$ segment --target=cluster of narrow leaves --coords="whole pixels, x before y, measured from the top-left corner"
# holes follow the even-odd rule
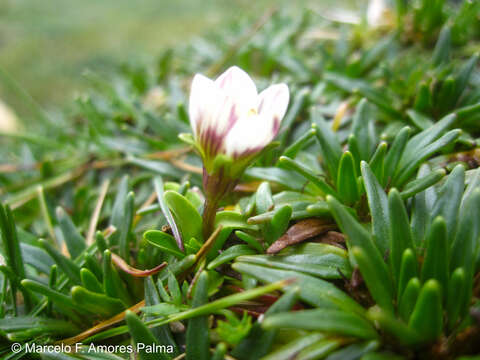
[[[39,357],[47,359],[120,359],[131,355],[118,351],[91,353],[89,345],[134,345],[140,359],[304,359],[447,359],[479,354],[480,320],[480,185],[478,140],[480,113],[480,79],[476,52],[480,47],[479,3],[466,1],[456,6],[440,0],[409,3],[398,1],[388,24],[380,28],[329,23],[311,11],[269,11],[258,22],[235,27],[185,47],[168,50],[147,66],[136,64],[123,65],[109,81],[88,73],[95,90],[77,100],[74,112],[64,116],[32,108],[38,128],[28,133],[5,134],[10,146],[0,149],[6,164],[2,165],[0,223],[2,239],[0,273],[0,354],[6,359]],[[204,239],[200,159],[177,139],[178,133],[190,131],[186,106],[189,78],[197,71],[215,74],[232,64],[240,65],[265,86],[279,78],[289,84],[293,98],[280,129],[277,147],[268,150],[252,165],[216,214],[214,234]],[[78,352],[26,354],[29,345],[82,343]],[[19,353],[10,352],[14,341],[23,345]]]

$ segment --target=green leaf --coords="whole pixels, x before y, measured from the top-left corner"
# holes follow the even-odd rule
[[[355,111],[353,118],[352,128],[352,132],[356,140],[360,144],[359,151],[360,158],[358,160],[363,160],[368,161],[370,157],[374,144],[370,136],[369,132],[369,128],[371,117],[370,106],[366,99],[362,99],[358,104]]]
[[[399,302],[406,287],[411,278],[418,277],[418,263],[414,251],[411,249],[405,249],[402,255],[399,278],[398,282],[397,291],[397,298],[398,302]]]
[[[361,258],[367,263],[365,269],[366,273],[371,277],[367,284],[372,293],[372,289],[377,293],[378,297],[387,309],[392,309],[393,290],[393,286],[388,269],[380,253],[374,244],[370,235],[337,200],[330,197],[326,199],[331,208],[332,214],[343,233],[347,235],[347,243],[350,249],[356,247],[363,251],[359,252]],[[366,255],[364,254],[368,254],[368,258],[364,259]],[[363,275],[362,265],[360,269]]]
[[[34,280],[25,279],[21,281],[21,285],[27,289],[45,296],[52,302],[65,314],[75,322],[78,323],[83,323],[80,318],[75,311],[87,313],[86,309],[73,302],[73,301],[70,297]]]
[[[204,315],[202,316],[194,317],[188,321],[186,337],[186,360],[206,360],[210,359],[210,350],[208,317]],[[199,276],[194,292],[192,306],[193,308],[205,305],[208,301],[208,273],[204,271]]]
[[[273,207],[273,200],[271,191],[270,186],[268,182],[262,182],[258,188],[256,192],[256,210],[257,214],[261,214],[270,211]]]
[[[404,200],[409,198],[436,184],[446,175],[446,171],[442,168],[431,172],[427,175],[421,178],[418,178],[410,182],[405,186],[403,191],[400,194]]]
[[[101,293],[103,293],[103,287],[96,277],[89,269],[85,268],[81,268],[80,273],[81,281],[84,287],[88,290],[92,292]]]
[[[337,351],[328,356],[327,360],[356,360],[365,354],[378,349],[380,345],[380,341],[375,340],[359,343],[355,343],[348,345]]]
[[[252,167],[246,170],[245,175],[250,178],[257,179],[266,180],[282,185],[288,189],[300,191],[304,191],[306,183],[303,177],[299,175],[295,172],[283,169],[276,167]]]
[[[375,152],[372,157],[369,163],[370,168],[371,170],[375,175],[378,181],[382,184],[383,184],[384,174],[384,169],[385,157],[387,149],[387,143],[383,141],[382,140],[377,147]]]
[[[176,223],[182,235],[182,239],[185,241],[192,238],[203,240],[202,229],[202,218],[195,208],[185,197],[174,191],[169,190],[164,193],[165,200],[172,213]]]
[[[155,177],[153,180],[154,185],[160,207],[165,218],[172,231],[174,237],[178,248],[182,251],[184,251],[182,238],[179,231],[178,227],[175,221],[165,200],[164,193],[164,185],[163,181],[161,177]],[[189,239],[185,239],[186,242]]]
[[[432,57],[432,65],[437,66],[443,63],[447,63],[450,57],[451,41],[451,30],[449,25],[445,25],[442,29],[439,35]]]
[[[223,229],[227,229],[231,230],[233,229],[252,230],[258,230],[257,226],[249,224],[246,220],[245,215],[235,211],[220,211],[216,213],[215,224],[215,228],[222,225]]]
[[[269,255],[262,255],[242,256],[237,258],[237,261],[261,265],[272,268],[296,271],[326,279],[340,279],[342,276],[349,277],[352,271],[345,251],[335,246],[318,243],[306,243],[298,246],[290,246],[273,256]]]
[[[273,243],[275,241],[283,235],[287,229],[292,215],[292,207],[289,205],[284,205],[275,210],[271,221],[266,224],[266,228],[264,233],[266,242],[269,244]]]
[[[180,287],[177,280],[175,276],[172,272],[170,272],[167,279],[168,287],[168,289],[170,293],[173,304],[177,305],[177,306],[181,305],[183,301],[181,292]]]
[[[282,155],[287,157],[290,158],[295,158],[295,157],[301,149],[305,147],[315,135],[316,133],[316,127],[313,127],[310,129],[303,135],[297,140],[293,143],[287,148],[285,150]]]
[[[331,178],[334,182],[336,182],[340,160],[342,153],[342,149],[340,143],[337,139],[336,135],[327,124],[323,118],[317,112],[313,112],[312,117],[314,122],[318,127],[316,134],[316,136],[320,145],[321,152],[325,167]]]
[[[12,213],[8,205],[4,208],[0,203],[0,225],[2,240],[3,249],[6,259],[6,263],[8,267],[15,275],[19,279],[25,278],[25,271],[22,254],[20,248],[20,243],[18,239],[17,233]],[[29,309],[31,305],[30,300],[30,296],[26,293],[24,293],[26,307]],[[12,291],[15,297],[15,285],[12,285]],[[16,308],[16,301],[15,303],[15,310]]]
[[[114,202],[110,219],[110,224],[114,226],[117,229],[121,228],[122,222],[124,219],[126,199],[128,192],[129,183],[129,179],[128,175],[122,176],[122,178],[118,186]],[[117,245],[120,234],[119,232],[114,232],[109,238],[109,245]]]
[[[248,234],[242,231],[235,231],[235,235],[240,239],[245,242],[252,248],[256,250],[261,253],[265,252],[264,251],[263,247],[259,240]]]
[[[424,239],[425,232],[430,221],[431,204],[436,201],[429,195],[435,195],[436,199],[436,190],[432,187],[415,195],[412,205],[411,224],[411,230],[416,245],[421,245]],[[427,176],[431,172],[428,164],[424,164],[419,169],[417,179]]]
[[[43,239],[39,239],[39,243],[42,247],[55,261],[58,266],[67,276],[73,283],[77,284],[81,284],[80,275],[80,267],[70,259],[61,254],[57,249],[53,247],[50,243]]]
[[[289,132],[292,125],[296,119],[299,114],[308,102],[311,90],[307,87],[303,87],[298,91],[296,92],[293,100],[291,105],[289,106],[289,110],[285,116],[281,124],[281,128],[279,132],[282,133],[281,137],[281,141],[284,142]]]
[[[289,279],[296,279],[295,283],[286,289],[296,286],[300,288],[299,298],[309,304],[318,307],[322,307],[336,309],[341,309],[349,312],[353,312],[361,315],[365,313],[364,309],[347,295],[332,284],[328,282],[318,278],[298,272],[289,270],[273,269],[264,266],[243,262],[236,262],[231,266],[235,270],[247,274],[263,282],[269,283],[273,283],[280,280]]]
[[[454,114],[449,114],[438,121],[430,127],[420,132],[414,136],[409,140],[405,149],[404,156],[402,156],[402,161],[409,162],[418,155],[419,150],[427,146],[436,140],[457,120],[457,116]]]
[[[316,333],[313,333],[299,338],[294,340],[287,344],[282,346],[269,354],[261,359],[263,360],[290,360],[304,349],[314,344],[323,339],[324,339],[324,335]]]
[[[134,343],[137,345],[138,355],[141,360],[163,360],[172,359],[169,355],[162,352],[149,352],[148,347],[160,345],[157,341],[149,328],[142,322],[140,318],[135,315],[132,311],[128,310],[127,311],[125,316],[125,320]]]
[[[337,310],[329,309],[315,309],[311,310],[305,310],[293,312],[287,312],[270,315],[264,319],[262,325],[265,329],[282,328],[288,328],[299,329],[309,331],[319,331],[328,334],[334,335],[351,336],[362,339],[373,339],[378,336],[372,324],[363,318],[355,314]]]
[[[398,312],[400,316],[404,321],[408,323],[409,319],[417,301],[421,288],[421,284],[418,278],[414,277],[409,280],[405,287],[405,289],[402,293],[399,303],[398,308]]]
[[[185,257],[184,253],[180,251],[178,247],[174,237],[162,231],[154,230],[150,230],[145,232],[143,236],[149,243],[159,248],[163,251],[170,254],[174,255],[176,258],[181,259]]]
[[[428,280],[423,286],[421,290],[409,321],[409,327],[418,333],[421,340],[428,342],[436,340],[440,335],[442,331],[442,322],[443,318],[441,290],[440,284],[435,280]]]
[[[441,286],[444,293],[447,291],[447,287],[449,274],[449,246],[447,236],[447,226],[445,220],[441,217],[434,218],[434,220],[430,228],[429,234],[427,236],[427,247],[425,252],[421,275],[422,282],[425,282],[430,279],[436,279]]]
[[[227,350],[227,345],[224,343],[222,342],[217,344],[215,351],[211,359],[212,360],[224,360],[226,354],[228,349]]]
[[[338,169],[337,184],[337,190],[342,200],[347,204],[354,204],[359,198],[359,194],[357,182],[357,175],[355,169],[355,165],[353,157],[351,153],[348,151],[341,156],[339,167]]]
[[[379,324],[381,328],[387,331],[388,333],[393,335],[401,344],[410,345],[418,344],[419,340],[418,334],[415,331],[411,329],[402,321],[395,318],[393,314],[376,306],[371,308],[370,308],[367,314],[370,319],[375,322]]]
[[[468,61],[464,63],[464,64],[460,70],[458,75],[456,79],[455,99],[458,99],[462,94],[467,86],[472,74],[473,70],[474,70],[479,58],[479,54],[474,54]]]
[[[80,234],[74,224],[70,218],[61,207],[58,207],[56,211],[59,226],[63,234],[63,237],[69,253],[72,259],[77,258],[86,248],[86,243],[84,238]]]
[[[256,251],[247,245],[235,245],[230,247],[224,251],[218,256],[208,264],[207,269],[211,270],[236,258],[239,256],[256,254]]]
[[[390,264],[394,281],[398,281],[400,277],[402,257],[406,249],[414,249],[411,231],[407,212],[402,199],[398,191],[394,188],[390,190],[388,197],[388,202],[390,221],[391,226],[390,227]]]
[[[338,348],[343,344],[343,340],[338,338],[331,338],[327,339],[323,339],[316,342],[311,345],[306,347],[298,353],[297,360],[307,360],[318,359],[323,358],[334,351],[334,350]]]
[[[160,271],[158,275],[158,281],[161,282],[168,278],[170,272],[176,275],[181,274],[185,271],[189,269],[195,264],[196,260],[196,255],[192,254],[186,256],[182,259],[178,261],[172,262],[165,268]]]
[[[395,184],[399,186],[405,183],[411,176],[421,163],[425,161],[429,157],[435,153],[448,145],[452,143],[460,136],[461,130],[456,129],[448,132],[439,139],[432,143],[419,150],[413,158],[409,161],[404,161],[402,156],[401,166],[398,168],[395,179]]]
[[[295,171],[301,175],[306,179],[312,183],[320,190],[325,194],[334,195],[332,196],[337,196],[335,190],[328,184],[322,179],[322,177],[313,173],[313,170],[309,169],[305,166],[285,156],[280,156],[279,163],[283,166]]]
[[[447,178],[444,184],[440,189],[437,200],[432,210],[431,216],[432,220],[438,216],[442,216],[445,219],[447,227],[448,239],[450,245],[454,239],[453,238],[456,231],[457,227],[459,209],[465,185],[465,169],[463,165],[457,165]]]
[[[478,243],[478,238],[480,231],[478,220],[480,216],[480,187],[473,191],[472,195],[467,198],[461,210],[459,219],[458,230],[451,249],[451,256],[450,269],[455,269],[462,266],[465,271],[466,277],[466,284],[461,313],[462,315],[467,311],[471,297],[473,284],[473,280],[475,269],[475,260],[479,250]]]
[[[105,250],[103,257],[103,286],[105,294],[110,297],[120,299],[126,306],[132,303],[130,296],[122,280],[117,271],[112,263],[111,258],[111,253],[109,250]]]
[[[30,265],[37,270],[46,274],[49,274],[51,266],[54,264],[54,260],[49,256],[47,252],[42,249],[42,248],[25,243],[20,243],[20,247],[24,264]]]
[[[87,310],[92,313],[97,314],[100,316],[109,318],[110,317],[116,315],[125,310],[124,304],[119,300],[97,292],[93,292],[86,289],[80,286],[74,286],[71,290],[72,299],[76,304],[80,305]]]
[[[220,313],[225,316],[228,321],[218,320],[217,323],[217,327],[215,331],[218,335],[222,341],[224,341],[229,344],[236,345],[249,333],[252,326],[252,319],[245,310],[241,319],[242,320],[238,320],[234,313],[228,310],[224,310]]]
[[[264,330],[261,325],[261,323],[257,321],[253,325],[250,332],[232,351],[232,356],[240,360],[256,360],[267,354],[275,340],[276,330]],[[298,298],[299,288],[293,287],[284,294],[276,301],[271,305],[265,313],[265,316],[269,316],[281,312],[290,310],[297,301]]]
[[[427,117],[418,112],[428,113],[431,109],[432,105],[432,94],[428,83],[422,82],[419,86],[417,94],[415,98],[414,106],[413,106],[415,110],[411,109],[407,110],[407,114],[410,118],[415,126],[420,129],[423,130],[433,125],[433,122]]]
[[[465,272],[463,268],[457,268],[452,274],[448,286],[446,312],[447,310],[448,325],[449,329],[453,329],[458,320],[464,301],[463,296],[468,293],[466,288],[467,284],[467,280]]]
[[[169,305],[171,304],[161,303],[160,294],[151,276],[145,278],[145,306],[142,310],[156,306],[161,305]],[[179,354],[175,340],[168,325],[161,326],[151,329],[152,333],[160,344],[169,345],[173,346],[173,350],[172,356],[178,356]],[[145,319],[147,321],[152,320],[156,317],[147,315]]]
[[[7,317],[0,319],[0,330],[4,333],[13,334],[20,331],[29,331],[32,337],[42,335],[57,335],[65,337],[66,336],[73,335],[79,332],[80,330],[77,326],[68,321],[42,317],[24,316],[18,316],[14,317]]]
[[[362,275],[374,300],[385,310],[393,313],[393,296],[390,282],[386,283],[382,283],[382,279],[379,273],[368,254],[359,247],[354,246],[351,250],[352,254],[360,269]]]
[[[382,187],[366,162],[362,161],[361,164],[361,170],[367,196],[369,206],[372,218],[373,233],[375,237],[376,244],[381,254],[386,254],[390,241],[389,237],[390,227],[387,196]]]

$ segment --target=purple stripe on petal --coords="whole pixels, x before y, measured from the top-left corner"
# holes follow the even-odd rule
[[[260,114],[264,105],[264,98],[262,98],[260,103],[257,108],[257,113],[259,113]]]
[[[275,136],[276,136],[280,128],[280,120],[279,118],[275,116],[273,122],[273,126],[272,131],[274,135]]]

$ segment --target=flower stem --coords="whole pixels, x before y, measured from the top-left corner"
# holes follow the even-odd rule
[[[214,229],[214,224],[219,201],[220,199],[216,197],[211,198],[207,197],[205,201],[203,213],[203,233],[204,239],[208,239],[212,233]]]

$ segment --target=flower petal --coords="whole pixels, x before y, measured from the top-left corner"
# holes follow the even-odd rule
[[[212,112],[214,103],[216,88],[217,88],[212,80],[200,74],[196,74],[194,77],[192,82],[189,100],[189,113],[190,123],[195,137],[197,137],[201,127],[206,126],[205,122],[209,122],[212,117]]]
[[[258,93],[255,85],[253,81],[247,73],[238,67],[233,66],[228,69],[215,80],[215,83],[225,94],[233,99],[237,106],[242,106],[237,111],[248,111],[254,104]]]
[[[289,101],[289,90],[287,85],[283,83],[272,85],[260,93],[257,100],[257,111],[260,117],[271,123],[274,130],[274,136],[276,135],[279,129],[281,120],[283,119],[287,109]]]
[[[225,141],[225,150],[226,154],[235,158],[255,153],[261,150],[272,141],[276,133],[275,133],[272,121],[256,114],[252,114],[239,119],[227,135]]]

